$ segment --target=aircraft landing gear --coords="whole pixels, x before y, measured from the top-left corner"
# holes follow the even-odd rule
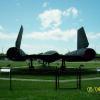
[[[62,62],[61,69],[65,69],[66,63],[65,65],[65,60],[62,59]]]
[[[29,68],[30,69],[34,69],[33,63],[33,59],[30,59]]]
[[[49,67],[50,63],[48,62],[43,61],[43,66],[48,67]]]

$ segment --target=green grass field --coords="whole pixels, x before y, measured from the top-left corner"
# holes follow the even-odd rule
[[[87,80],[83,81],[82,79],[82,90],[76,89],[75,90],[76,84],[75,82],[66,82],[60,83],[60,89],[56,90],[55,87],[55,83],[53,82],[41,82],[25,81],[13,80],[12,83],[12,91],[9,90],[9,80],[0,80],[0,100],[90,100],[100,100],[100,80],[96,79],[98,80]],[[87,68],[95,68],[100,66],[100,63],[98,62],[93,61],[91,62],[84,62],[78,63],[80,62],[74,63],[76,62],[70,62],[66,63],[68,67],[79,67],[80,64],[84,64],[84,67]],[[13,78],[17,78],[34,79],[42,79],[49,80],[56,78],[53,76],[43,76],[25,75],[12,75]],[[27,63],[26,62],[22,62],[4,61],[0,61],[0,67],[5,67],[9,64],[11,64],[12,67],[27,67]],[[98,73],[96,74],[87,75],[81,76],[84,78],[91,77],[100,77],[100,73]],[[75,78],[75,76],[61,76],[60,79],[71,79]],[[5,77],[9,77],[9,75],[8,74],[4,75],[0,74],[0,78]],[[92,87],[93,89],[92,91],[88,92],[87,89],[88,87]],[[62,62],[56,62],[58,63],[53,63],[52,66],[55,66],[61,63]],[[97,91],[93,88],[97,87],[98,89],[98,91]],[[37,65],[36,68],[38,65],[38,63],[37,62],[33,62]]]
[[[83,81],[82,86],[82,90],[74,89],[72,88],[75,87],[75,83],[73,82],[65,83],[61,83],[60,85],[60,89],[56,90],[55,91],[54,83],[42,82],[27,82],[17,81],[13,81],[13,89],[11,92],[9,89],[9,82],[7,81],[0,81],[0,100],[15,100],[13,99],[18,100],[85,100],[83,99],[88,100],[88,99],[95,100],[100,100],[100,91],[96,92],[97,91],[89,92],[88,93],[87,88],[91,86],[94,87],[100,87],[100,80],[95,80],[97,81]],[[71,87],[70,89],[68,88]]]
[[[84,65],[85,68],[93,68],[100,67],[100,62],[98,61],[90,61],[88,62],[66,62],[66,67],[79,67],[80,65]],[[6,61],[0,60],[0,67],[5,67],[10,64],[11,64],[11,67],[28,67],[28,63],[24,61],[22,62],[8,61]],[[61,65],[61,61],[56,61],[58,62],[51,63],[50,66],[56,67],[56,66],[60,67]],[[43,64],[39,64],[37,61],[33,61],[33,66],[35,66],[35,68],[36,68],[42,65]]]

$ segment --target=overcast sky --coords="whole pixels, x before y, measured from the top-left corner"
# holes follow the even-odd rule
[[[15,46],[15,43],[17,35],[21,25],[23,25],[24,29],[23,39],[22,41],[21,48],[27,53],[31,54],[36,53],[45,52],[49,50],[55,50],[63,54],[69,51],[76,50],[77,46],[76,44],[77,36],[77,31],[82,25],[85,29],[87,36],[89,40],[89,47],[95,48],[97,52],[100,53],[100,0],[0,0],[0,52],[6,52],[9,47]]]

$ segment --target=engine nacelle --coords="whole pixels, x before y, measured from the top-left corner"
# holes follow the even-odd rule
[[[65,55],[72,56],[72,59],[70,60],[74,61],[74,60],[77,61],[87,61],[91,60],[95,58],[96,52],[91,48],[84,48],[71,52],[70,52]],[[73,59],[73,56],[76,56],[78,58],[73,60]]]
[[[26,60],[25,57],[26,53],[25,55],[24,51],[15,47],[12,47],[8,49],[7,54],[7,58],[11,60],[18,61],[22,61]]]
[[[96,54],[96,53],[93,49],[89,48],[85,50],[83,57],[85,60],[91,60],[95,58]]]

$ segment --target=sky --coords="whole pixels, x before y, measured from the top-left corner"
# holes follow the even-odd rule
[[[15,46],[15,42],[21,25],[23,25],[24,30],[23,35],[21,46],[21,50],[22,48],[26,53],[31,54],[35,54],[48,51],[50,50],[54,50],[60,53],[64,54],[70,51],[76,50],[77,48],[77,30],[81,27],[83,26],[84,28],[89,41],[89,47],[95,49],[97,53],[100,53],[100,0],[0,0],[0,52],[2,52],[6,53],[7,49],[11,47]]]

